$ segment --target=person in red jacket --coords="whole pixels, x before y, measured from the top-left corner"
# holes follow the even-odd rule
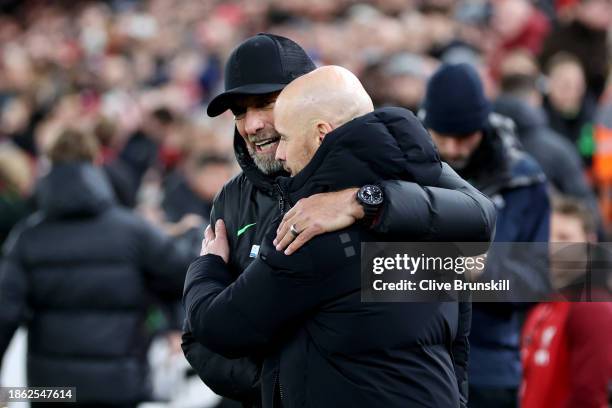
[[[609,387],[612,381],[612,302],[582,302],[569,300],[584,300],[584,292],[581,297],[570,298],[566,301],[540,303],[529,313],[523,329],[521,350],[523,367],[523,377],[520,392],[521,408],[560,407],[602,408],[608,407]],[[594,219],[581,203],[559,198],[553,205],[550,240],[555,243],[595,243],[596,231]],[[551,245],[551,281],[554,288],[564,295],[576,295],[575,288],[583,286],[586,268],[568,268],[568,260],[575,262],[586,245],[573,245],[559,252],[559,244]],[[610,293],[593,285],[588,293],[595,299],[598,295],[600,300]]]

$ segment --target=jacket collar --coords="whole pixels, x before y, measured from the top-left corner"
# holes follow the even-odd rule
[[[288,195],[291,204],[304,197],[326,191],[335,191],[351,187],[360,187],[366,184],[375,184],[383,180],[400,180],[413,181],[423,185],[435,185],[442,171],[440,158],[431,138],[415,116],[408,110],[401,108],[382,108],[346,123],[329,133],[309,163],[293,178],[282,177],[277,180]]]

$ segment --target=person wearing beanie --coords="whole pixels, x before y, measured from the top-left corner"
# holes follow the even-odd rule
[[[482,83],[476,70],[467,64],[441,66],[429,80],[420,116],[438,148],[440,154],[459,174],[492,199],[498,209],[494,242],[547,242],[549,233],[550,206],[545,176],[533,158],[522,151],[514,133],[512,120],[491,112],[491,105],[485,95]],[[521,377],[519,342],[521,308],[513,303],[474,303],[470,338],[469,393],[468,407],[482,407],[513,408],[517,406],[517,392]],[[547,293],[549,285],[544,266],[545,255],[526,263],[517,262],[511,267],[505,266],[507,259],[489,257],[486,269],[479,279],[485,281],[492,279],[510,279],[510,287],[514,287],[513,282],[519,282],[533,293]]]
[[[358,222],[384,237],[391,234],[438,241],[489,241],[495,222],[495,208],[488,199],[445,165],[438,180],[432,181],[432,187],[413,182],[393,180],[381,182],[377,187],[385,200],[373,207],[357,201],[357,193],[363,186],[312,195],[294,202],[282,194],[277,177],[286,174],[280,161],[275,158],[280,137],[274,126],[273,108],[280,91],[295,79],[315,69],[315,65],[303,48],[288,38],[262,33],[245,40],[232,51],[225,67],[225,91],[210,100],[207,110],[208,116],[218,116],[229,109],[235,118],[234,149],[242,172],[225,184],[214,201],[210,218],[211,228],[223,219],[230,249],[228,267],[233,277],[238,277],[258,256],[260,247],[275,218],[284,217],[293,228],[283,230],[276,236],[277,250],[290,255],[315,236],[349,227]],[[228,359],[204,347],[194,334],[198,330],[185,323],[182,347],[187,359],[201,379],[217,394],[240,402],[245,406],[261,406],[261,366],[265,356],[255,355],[238,359]],[[457,214],[461,214],[464,227],[455,229]],[[245,334],[235,333],[238,338]]]

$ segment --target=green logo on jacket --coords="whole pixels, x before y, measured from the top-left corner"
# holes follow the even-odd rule
[[[257,224],[255,223],[251,223],[253,224],[248,224],[244,226],[237,231],[237,237],[241,236],[247,230],[251,227]]]

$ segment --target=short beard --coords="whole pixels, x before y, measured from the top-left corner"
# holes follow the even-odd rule
[[[274,155],[271,156],[267,155],[260,155],[252,148],[250,143],[247,143],[247,148],[249,153],[258,169],[267,175],[272,175],[283,170],[283,163],[275,159]],[[274,137],[280,138],[280,136],[276,130],[272,128],[261,129],[255,137],[248,137],[253,142]]]
[[[458,159],[460,160],[451,161],[447,161],[447,162],[454,170],[459,172],[460,171],[465,169],[469,163],[469,159]]]
[[[282,162],[275,159],[276,158],[263,157],[259,156],[249,147],[249,152],[255,164],[260,171],[267,175],[271,175],[279,172],[284,170]]]

